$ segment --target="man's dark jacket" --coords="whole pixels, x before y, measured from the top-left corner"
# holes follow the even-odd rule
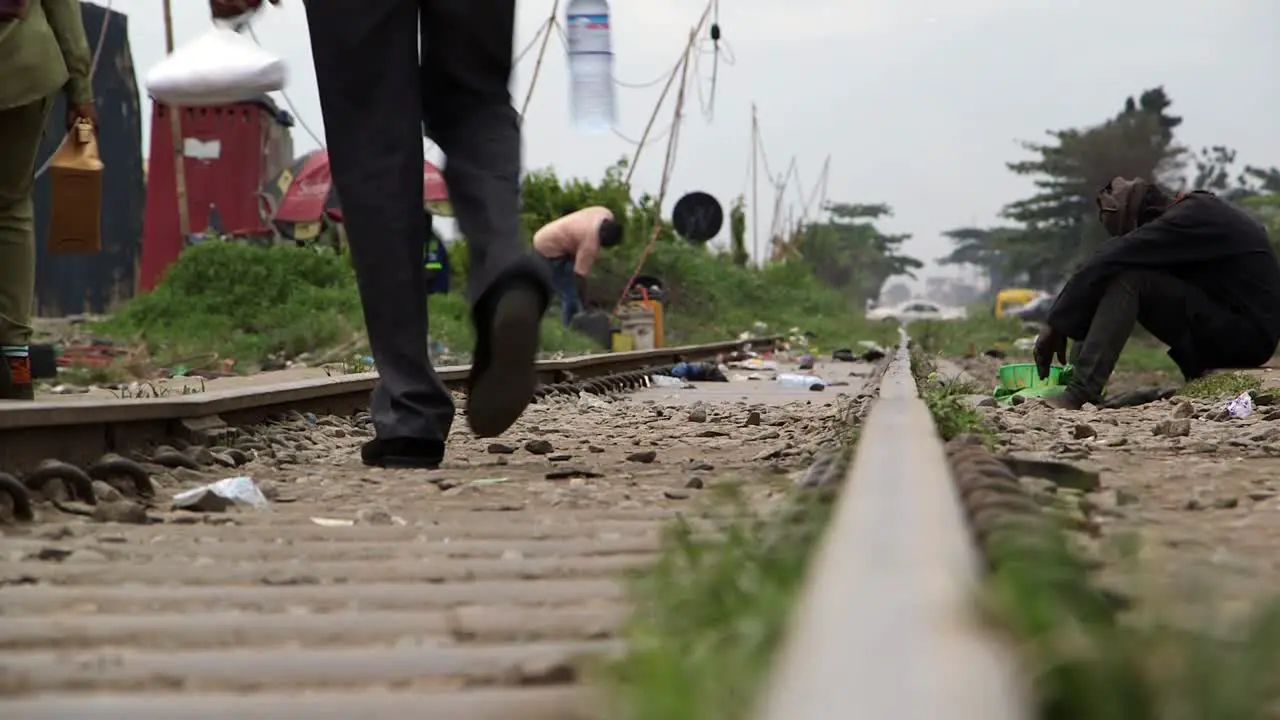
[[[1082,340],[1088,331],[1101,298],[1113,277],[1130,270],[1154,270],[1169,273],[1196,287],[1227,310],[1246,320],[1257,333],[1237,339],[1249,353],[1269,357],[1280,339],[1280,262],[1269,243],[1265,228],[1247,213],[1210,193],[1197,191],[1176,202],[1162,216],[1120,237],[1104,242],[1061,290],[1046,320],[1048,326],[1072,339]]]

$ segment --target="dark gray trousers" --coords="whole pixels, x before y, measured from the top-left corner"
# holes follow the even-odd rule
[[[1071,361],[1074,366],[1072,389],[1084,401],[1097,402],[1128,339],[1139,324],[1169,347],[1168,354],[1189,381],[1210,370],[1237,367],[1255,367],[1266,362],[1274,350],[1250,322],[1196,287],[1171,274],[1147,270],[1124,272],[1114,278],[1101,298],[1086,338],[1072,344]]]
[[[470,257],[469,295],[474,303],[513,276],[522,276],[547,286],[546,271],[531,255],[519,232],[521,146],[518,119],[509,94],[516,0],[305,0],[333,178],[342,204],[372,352],[381,380],[373,395],[372,412],[379,437],[446,438],[454,416],[454,402],[428,361],[426,291],[423,263],[423,126],[448,157],[444,173],[460,228],[467,238]]]

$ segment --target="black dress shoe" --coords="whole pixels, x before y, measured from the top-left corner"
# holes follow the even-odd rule
[[[399,469],[437,469],[442,462],[444,453],[444,443],[438,440],[411,438],[398,438],[384,439],[374,438],[363,445],[361,452],[362,461],[366,466]]]
[[[520,278],[490,292],[476,307],[473,318],[477,335],[467,397],[468,422],[474,433],[480,438],[497,436],[513,425],[533,399],[537,379],[535,366],[540,337],[540,324],[548,299],[533,281]]]

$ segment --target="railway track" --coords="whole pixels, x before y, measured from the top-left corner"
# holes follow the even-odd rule
[[[370,433],[363,407],[374,377],[362,375],[294,383],[287,386],[105,404],[48,403],[0,412],[0,457],[28,478],[49,455],[90,470],[99,518],[61,512],[78,506],[66,483],[35,484],[34,521],[7,525],[0,540],[0,716],[25,718],[189,718],[260,717],[603,718],[620,716],[580,678],[585,666],[624,651],[618,632],[629,613],[624,578],[654,561],[666,521],[700,516],[699,491],[718,482],[735,482],[761,503],[784,495],[831,435],[836,394],[873,396],[834,514],[759,707],[761,720],[844,716],[1016,720],[1033,717],[1027,685],[1008,646],[977,619],[973,602],[993,538],[1042,526],[1042,519],[1013,472],[978,446],[961,441],[944,448],[915,386],[905,340],[879,367],[833,364],[816,371],[849,384],[817,394],[762,382],[698,383],[694,390],[648,387],[644,379],[679,359],[701,360],[735,349],[736,343],[544,363],[539,399],[505,438],[483,442],[455,428],[445,468],[430,472],[371,470],[358,465],[357,450]],[[268,511],[196,512],[171,510],[164,501],[176,491],[228,475],[251,476],[271,503]],[[100,453],[113,452],[139,463],[155,485],[155,498],[140,497],[132,478],[102,472]],[[102,523],[102,507],[145,504],[146,515]],[[466,369],[448,369],[446,381],[461,383]]]
[[[804,467],[829,423],[837,386],[819,394],[778,388],[771,383],[698,383],[696,389],[645,388],[642,379],[678,360],[704,360],[735,349],[738,342],[543,363],[540,398],[506,437],[482,441],[455,427],[445,468],[430,472],[372,470],[358,465],[358,447],[370,434],[362,409],[374,378],[357,375],[246,389],[219,390],[215,381],[203,394],[138,400],[43,402],[0,411],[0,453],[5,471],[32,478],[33,520],[8,524],[0,538],[0,718],[176,718],[277,717],[585,718],[610,716],[578,678],[584,663],[621,651],[617,630],[627,616],[624,577],[652,562],[665,521],[698,515],[700,489],[726,477],[763,497],[790,483],[784,472]],[[267,510],[173,511],[167,500],[177,491],[229,476],[250,476],[271,504]],[[103,470],[102,453],[145,470],[155,492],[148,498],[129,474]],[[65,479],[76,467],[90,475],[93,496],[81,497]],[[868,369],[839,363],[830,368],[855,390]],[[466,369],[445,369],[447,382],[462,383]],[[48,470],[47,457],[71,466]]]

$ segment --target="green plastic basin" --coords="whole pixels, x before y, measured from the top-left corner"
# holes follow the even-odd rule
[[[998,378],[1001,388],[1008,391],[1015,391],[1032,388],[1059,386],[1064,368],[1056,366],[1051,367],[1048,378],[1044,380],[1039,379],[1037,367],[1035,363],[1018,363],[1003,365],[998,372]]]

